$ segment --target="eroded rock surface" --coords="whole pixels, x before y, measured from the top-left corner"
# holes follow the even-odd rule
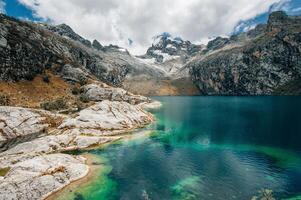
[[[142,127],[153,121],[153,116],[142,109],[142,104],[136,105],[132,105],[126,102],[111,101],[105,100],[83,110],[73,116],[66,116],[54,114],[47,111],[13,107],[0,107],[0,114],[1,135],[5,140],[7,136],[13,137],[17,137],[42,131],[44,134],[31,138],[27,141],[22,141],[10,147],[5,151],[0,153],[0,170],[6,169],[7,173],[0,177],[0,199],[17,200],[34,200],[43,199],[52,193],[62,188],[71,182],[81,178],[87,174],[89,167],[85,163],[85,159],[80,156],[72,156],[58,153],[63,151],[82,149],[88,148],[120,139],[122,134],[129,132],[137,128]],[[56,117],[63,119],[56,127],[52,127],[57,123],[50,123],[51,127],[45,121],[51,122]],[[143,105],[148,104],[145,100]]]
[[[85,165],[85,160],[81,157],[77,157],[64,154],[51,154],[49,155],[45,155],[37,156],[27,160],[11,165],[8,173],[5,177],[0,179],[0,199],[11,200],[34,200],[43,199],[53,192],[58,190],[69,184],[71,182],[85,176],[88,172],[89,169],[87,165]]]
[[[42,134],[48,126],[48,124],[44,122],[46,118],[42,116],[36,112],[33,112],[33,110],[15,107],[0,107],[0,148],[4,145],[10,140],[20,137],[24,137],[26,136],[38,134]]]
[[[139,107],[131,105],[125,102],[113,102],[105,100],[79,112],[78,116],[74,118],[69,118],[65,120],[59,128],[64,129],[79,129],[83,134],[94,135],[113,135],[135,129],[143,126],[153,121],[153,116]]]

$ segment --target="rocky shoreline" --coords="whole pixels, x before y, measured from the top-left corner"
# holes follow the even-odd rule
[[[58,114],[47,111],[27,108],[2,106],[0,109],[0,169],[1,173],[0,180],[0,199],[15,200],[44,199],[75,181],[87,176],[89,170],[89,166],[86,159],[81,156],[75,156],[61,153],[67,151],[84,149],[94,147],[112,142],[122,138],[134,130],[141,128],[151,123],[155,120],[153,115],[145,110],[159,107],[160,103],[145,97],[135,95],[125,92],[121,89],[110,88],[106,88],[107,96],[99,96],[97,92],[104,93],[104,88],[98,88],[94,84],[86,91],[95,90],[88,95],[96,102],[81,111],[70,114]]]

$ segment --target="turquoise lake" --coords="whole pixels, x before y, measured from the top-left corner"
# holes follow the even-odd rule
[[[99,200],[103,199],[112,200],[149,200],[229,200],[233,199],[244,200],[250,200],[262,189],[268,189],[273,191],[273,196],[277,199],[301,199],[301,97],[154,97],[163,103],[163,108],[151,111],[157,118],[157,122],[146,129],[154,131],[148,136],[116,143],[102,149],[92,150],[89,153],[101,158],[105,169],[89,185],[72,192],[72,199]]]

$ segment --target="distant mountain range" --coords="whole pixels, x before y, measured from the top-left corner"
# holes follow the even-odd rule
[[[97,40],[91,42],[77,34],[66,24],[55,26],[39,23],[21,21],[1,14],[0,19],[0,81],[9,81],[31,80],[36,76],[49,71],[62,77],[67,81],[79,82],[88,77],[93,77],[113,86],[121,86],[132,92],[147,95],[258,95],[285,94],[301,94],[301,77],[301,17],[288,16],[283,12],[274,12],[269,17],[268,24],[257,25],[255,29],[233,35],[229,38],[217,37],[206,45],[197,45],[178,37],[173,37],[167,32],[154,37],[154,42],[143,56],[133,56],[124,48],[112,45],[106,46],[101,45]]]

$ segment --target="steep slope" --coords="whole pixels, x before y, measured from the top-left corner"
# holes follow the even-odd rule
[[[185,66],[189,69],[194,82],[199,88],[204,95],[258,95],[281,94],[300,94],[300,89],[296,88],[296,85],[300,85],[301,67],[301,17],[288,16],[282,11],[271,13],[267,25],[258,25],[254,30],[227,38],[218,38],[208,44],[207,49],[203,51]]]
[[[156,70],[140,61],[132,56],[125,50],[116,46],[100,47],[98,42],[94,40],[93,45],[87,40],[76,34],[69,26],[65,25],[53,26],[20,21],[1,14],[0,17],[0,80],[5,81],[10,81],[31,80],[39,74],[44,74],[47,69],[54,73],[64,76],[63,73],[72,74],[85,79],[88,76],[93,76],[102,81],[113,86],[121,86],[126,77],[138,76],[142,74],[146,76],[155,77],[159,77],[163,76],[163,72]],[[71,81],[83,81],[75,79]]]

